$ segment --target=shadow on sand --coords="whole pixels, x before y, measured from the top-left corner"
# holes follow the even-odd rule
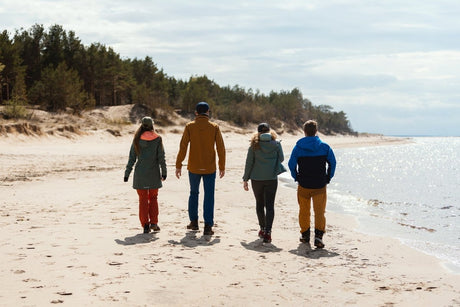
[[[323,258],[334,257],[339,256],[339,254],[335,252],[329,251],[325,248],[321,249],[316,249],[318,248],[312,249],[312,248],[310,244],[300,243],[297,249],[290,250],[289,252],[296,255],[312,259],[318,259]]]
[[[130,245],[143,244],[153,242],[157,240],[156,233],[152,232],[154,233],[149,233],[143,234],[145,233],[135,235],[135,236],[130,237],[126,237],[124,240],[116,239],[115,240],[116,243],[122,245]]]
[[[246,249],[264,253],[274,252],[278,252],[282,251],[282,249],[275,246],[274,244],[270,243],[264,243],[262,239],[258,239],[252,242],[248,243],[247,243],[243,241],[241,244]]]
[[[202,235],[201,237],[197,237],[197,231],[191,231],[186,233],[184,239],[183,237],[180,241],[172,240],[167,241],[171,244],[178,245],[182,245],[186,247],[208,246],[214,245],[221,242],[219,237],[214,237],[214,238],[210,235]]]

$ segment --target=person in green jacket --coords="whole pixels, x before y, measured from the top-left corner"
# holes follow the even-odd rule
[[[275,132],[270,130],[268,123],[261,123],[258,127],[257,132],[252,138],[247,154],[243,179],[243,186],[244,190],[248,191],[248,180],[251,179],[251,185],[256,201],[256,211],[260,228],[258,235],[266,243],[271,243],[271,233],[274,217],[274,204],[278,183],[277,175],[285,170],[281,163],[285,159],[280,141],[276,140],[277,136]]]
[[[136,189],[139,197],[139,218],[145,234],[151,231],[160,231],[158,224],[158,216],[159,212],[157,199],[158,195],[158,189],[162,187],[162,181],[166,180],[167,175],[167,171],[165,159],[165,153],[161,137],[155,133],[153,125],[154,123],[151,117],[143,117],[141,125],[135,133],[129,154],[129,159],[125,169],[124,182],[128,182],[127,181],[135,163],[133,183],[133,188]]]

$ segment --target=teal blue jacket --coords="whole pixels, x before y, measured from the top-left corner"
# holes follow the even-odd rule
[[[249,148],[247,154],[243,178],[244,182],[250,179],[257,180],[277,180],[278,163],[284,162],[284,156],[281,144],[279,141],[273,140],[271,134],[267,133],[259,135],[259,140],[260,148],[254,149],[252,145]]]
[[[167,177],[167,171],[165,159],[165,153],[161,138],[159,136],[152,140],[146,140],[141,138],[139,142],[140,152],[138,157],[134,149],[134,144],[131,145],[128,162],[125,171],[125,177],[129,177],[135,163],[133,185],[133,189],[157,189],[162,187],[162,176]]]

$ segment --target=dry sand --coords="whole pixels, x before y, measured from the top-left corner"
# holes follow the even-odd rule
[[[262,244],[257,237],[258,228],[253,194],[243,190],[241,176],[250,135],[227,127],[223,129],[227,152],[227,168],[225,177],[216,180],[215,235],[208,239],[202,236],[203,223],[199,223],[201,232],[188,232],[185,227],[187,223],[188,177],[177,179],[174,175],[174,164],[181,135],[173,128],[161,129],[167,155],[168,177],[159,193],[159,233],[142,234],[137,212],[137,193],[131,188],[132,181],[123,183],[123,174],[135,125],[126,125],[119,137],[99,129],[79,137],[11,135],[0,137],[0,191],[1,199],[0,236],[1,259],[0,270],[0,306],[43,306],[51,304],[109,306],[348,306],[460,306],[460,276],[447,272],[437,259],[402,245],[396,239],[365,235],[355,231],[357,225],[353,217],[327,212],[327,232],[324,238],[326,249],[316,250],[299,243],[298,210],[295,190],[280,183],[276,200],[276,211],[271,244]],[[323,137],[333,148],[398,143],[405,140],[374,136],[356,137]],[[299,136],[283,134],[281,138],[285,153],[289,153]]]

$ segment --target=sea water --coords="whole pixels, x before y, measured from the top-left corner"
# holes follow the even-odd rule
[[[460,273],[460,137],[414,137],[409,144],[370,147],[339,149],[334,150],[337,162],[336,174],[328,186],[328,199],[327,210],[352,215],[358,219],[360,225],[358,230],[367,233],[395,237],[407,245],[439,258],[454,272]],[[286,172],[283,176],[289,176]]]

